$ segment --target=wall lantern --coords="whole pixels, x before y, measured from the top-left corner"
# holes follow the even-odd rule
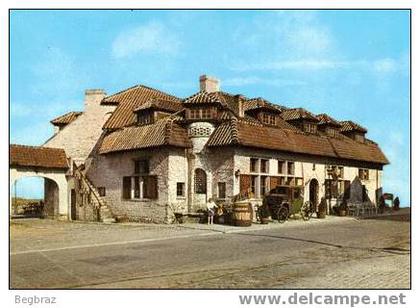
[[[238,168],[235,172],[235,176],[238,177],[239,177],[241,173],[239,169]]]

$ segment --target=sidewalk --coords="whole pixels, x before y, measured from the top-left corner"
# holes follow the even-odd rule
[[[211,225],[198,223],[186,223],[177,225],[178,227],[183,228],[206,231],[211,231],[223,233],[236,233],[257,231],[264,230],[276,229],[285,228],[304,228],[315,225],[322,224],[341,224],[347,221],[353,221],[357,218],[351,217],[328,216],[324,219],[313,218],[308,221],[304,221],[301,219],[290,219],[284,223],[280,223],[276,221],[273,221],[268,224],[253,223],[250,227],[239,227],[230,225],[214,224]]]

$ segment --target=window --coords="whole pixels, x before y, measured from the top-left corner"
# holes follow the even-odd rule
[[[343,178],[344,176],[344,167],[340,166],[337,168],[337,172],[338,178]]]
[[[258,159],[254,158],[251,158],[250,161],[250,171],[253,172],[258,172],[257,165],[258,167]]]
[[[226,199],[226,183],[224,182],[218,182],[218,198],[224,199],[225,197]]]
[[[189,118],[192,119],[209,119],[213,118],[213,108],[193,108],[189,110]]]
[[[200,109],[192,109],[188,112],[190,113],[190,118],[193,119],[199,119],[200,117]]]
[[[266,195],[265,194],[268,190],[268,177],[266,176],[261,176],[260,181],[260,195],[262,196]]]
[[[359,178],[362,180],[369,180],[369,170],[367,169],[359,169]]]
[[[158,199],[158,193],[157,176],[149,175],[147,176],[133,176],[123,177],[123,199]]]
[[[262,122],[266,124],[273,125],[277,124],[276,123],[276,116],[272,114],[264,113],[262,115]]]
[[[205,194],[206,192],[206,188],[207,184],[206,179],[206,174],[204,170],[202,169],[196,169],[195,172],[195,193],[201,194]]]
[[[362,144],[365,140],[364,135],[362,134],[355,134],[354,137],[355,140],[359,142],[362,142]]]
[[[284,169],[285,163],[284,161],[280,161],[279,159],[278,164],[278,172],[279,174],[283,174],[284,173]]]
[[[147,114],[142,113],[138,113],[137,116],[137,123],[140,125],[144,125],[151,124],[152,122],[152,117],[150,113],[145,113]]]
[[[294,162],[288,162],[287,165],[287,174],[290,175],[294,175],[295,173],[295,166]]]
[[[256,196],[257,182],[258,176],[252,176],[251,179],[251,192],[254,196],[254,197]]]
[[[317,125],[313,123],[304,123],[303,127],[305,132],[312,133],[316,133],[317,129]]]
[[[98,190],[99,196],[104,197],[102,196],[106,196],[106,191],[105,187],[98,187]]]
[[[202,109],[201,112],[202,112],[201,117],[203,119],[211,119],[212,117],[212,110],[210,109]]]
[[[178,182],[176,188],[176,193],[177,197],[184,197],[185,195],[185,183],[181,182]]]
[[[148,174],[149,172],[149,161],[147,160],[136,160],[135,163],[134,173],[137,174]]]
[[[263,173],[268,173],[269,171],[269,160],[265,159],[261,159],[260,164],[260,172]]]
[[[327,135],[332,136],[330,137],[334,137],[338,136],[338,131],[336,129],[329,127],[327,127],[326,130]]]

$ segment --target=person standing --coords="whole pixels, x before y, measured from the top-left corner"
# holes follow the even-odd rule
[[[213,224],[215,213],[216,213],[217,205],[214,201],[213,198],[210,198],[207,203],[208,219],[208,224]]]
[[[393,210],[397,211],[398,209],[399,211],[400,206],[400,202],[399,197],[397,197],[394,199],[393,206]]]

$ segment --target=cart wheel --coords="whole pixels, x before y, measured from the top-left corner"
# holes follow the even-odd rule
[[[310,201],[307,201],[302,205],[301,210],[301,215],[303,220],[306,221],[310,219],[313,213],[313,209],[312,205]]]
[[[285,206],[281,206],[283,207],[280,207],[277,213],[277,218],[279,223],[284,223],[288,218],[289,214],[289,210]]]

